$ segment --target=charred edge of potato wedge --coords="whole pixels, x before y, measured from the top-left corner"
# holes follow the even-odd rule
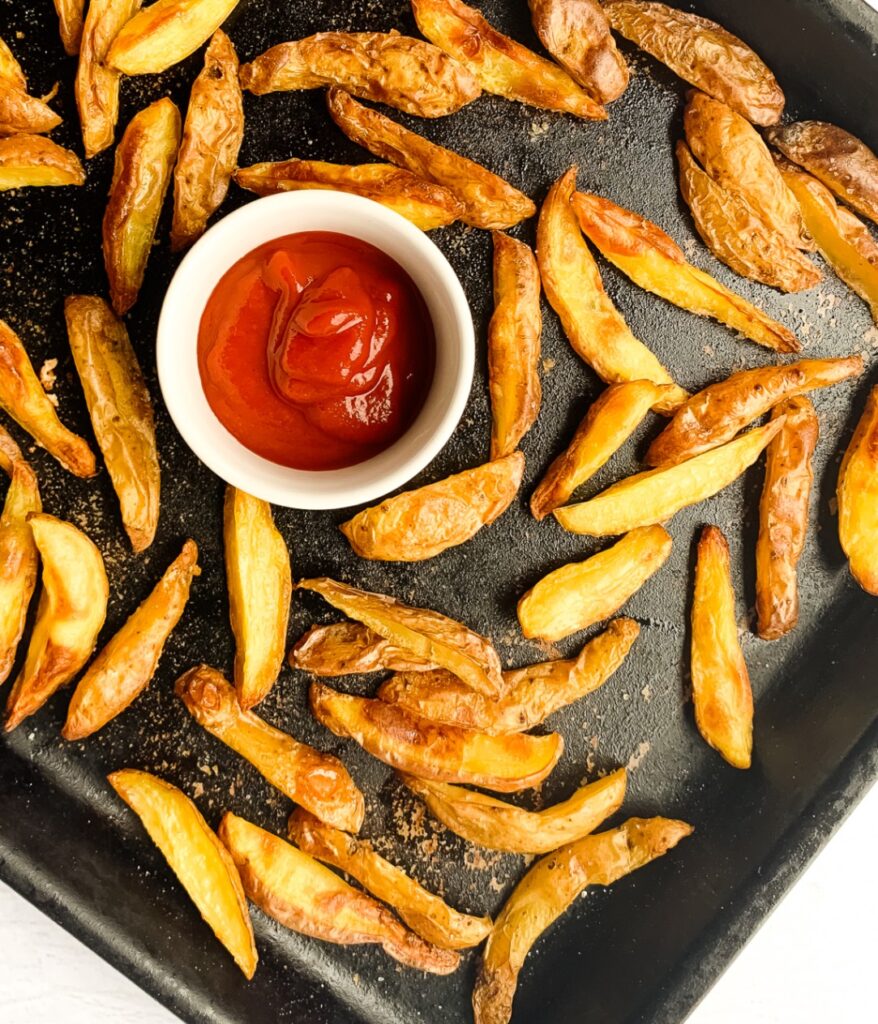
[[[392,643],[360,623],[346,621],[327,625],[313,625],[296,643],[289,653],[288,660],[291,667],[323,678],[388,670],[396,671],[419,672],[437,668],[434,664]]]
[[[878,385],[870,391],[864,410],[846,450],[840,467],[837,490],[839,537],[842,549],[847,557],[851,574],[856,581],[867,593],[878,596]]]

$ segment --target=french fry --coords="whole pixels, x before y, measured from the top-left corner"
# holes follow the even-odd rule
[[[641,526],[665,522],[682,509],[713,496],[731,483],[756,461],[763,450],[781,428],[784,421],[780,417],[719,447],[672,466],[641,472],[616,483],[591,500],[557,509],[553,513],[560,524],[571,532],[597,536],[622,534]]]
[[[253,976],[258,960],[253,931],[242,882],[232,857],[208,825],[192,801],[176,787],[149,773],[133,769],[122,769],[109,775],[108,780],[122,800],[137,814],[147,832],[217,938],[227,949],[248,980]]]
[[[54,4],[59,20],[59,30],[63,46],[67,55],[75,55],[79,52],[83,26],[83,17],[86,0],[54,0]]]
[[[836,493],[838,505],[839,535],[841,546],[848,559],[850,571],[857,583],[870,594],[878,596],[878,385],[871,390],[863,413],[841,463]]]
[[[369,841],[358,839],[319,821],[307,812],[298,809],[289,817],[289,838],[305,853],[340,870],[357,881],[376,898],[392,907],[411,930],[438,948],[454,950],[475,946],[486,938],[492,927],[491,918],[476,917],[457,911],[376,852]]]
[[[517,494],[524,469],[524,456],[517,450],[510,454],[428,485],[398,495],[359,513],[340,527],[356,554],[364,558],[387,561],[422,561],[469,540],[483,527],[495,521],[509,506]]]
[[[374,757],[403,772],[428,779],[465,783],[500,792],[513,792],[539,785],[553,769],[563,750],[563,740],[559,733],[536,736],[525,734],[491,735],[439,724],[412,715],[397,705],[341,693],[315,681],[309,691],[311,709],[318,720],[337,735],[354,740]]]
[[[606,111],[561,68],[496,30],[476,9],[456,0],[412,0],[411,6],[419,29],[432,42],[472,71],[485,91],[540,108],[570,113],[584,119],[603,120],[607,117]]]
[[[160,476],[152,402],[125,327],[102,298],[91,296],[71,296],[66,299],[64,308],[69,341],[96,438],[120,503],[123,523],[135,552],[142,552],[152,543],[158,523],[160,498]]]
[[[5,41],[0,37],[0,82],[21,91],[27,92],[27,81],[21,66]]]
[[[237,867],[247,896],[268,915],[289,929],[325,941],[341,944],[379,944],[387,954],[405,965],[437,974],[449,974],[459,965],[459,953],[434,947],[407,929],[385,908],[365,893],[355,889],[308,854],[242,818],[227,812],[221,821],[218,832]]]
[[[748,671],[738,639],[734,592],[731,579],[729,549],[725,536],[716,526],[704,526],[699,539],[691,620],[691,675],[696,724],[703,738],[734,767],[745,769],[751,764],[753,703]]]
[[[630,818],[618,828],[585,837],[543,857],[532,866],[518,884],[502,909],[484,951],[473,994],[475,1024],[507,1024],[510,1018],[519,973],[529,950],[537,939],[572,903],[587,886],[608,886],[664,854],[694,830],[685,822],[657,817],[649,819]]]
[[[773,417],[785,416],[785,425],[766,450],[766,469],[760,505],[759,532],[756,547],[756,592],[757,634],[764,640],[778,639],[795,627],[798,617],[797,565],[806,538],[813,473],[811,460],[819,436],[819,423],[812,404],[806,396],[787,399],[774,408]]]
[[[0,80],[0,136],[12,135],[21,133],[38,134],[49,132],[61,123],[61,117],[42,100],[27,94],[24,90],[10,84],[8,80]]]
[[[42,587],[36,617],[24,664],[12,687],[6,707],[5,730],[10,731],[35,712],[61,687],[70,682],[91,656],[100,630],[105,620],[109,588],[101,554],[89,538],[71,524],[38,511],[27,518],[42,565]]]
[[[98,655],[78,683],[70,703],[62,735],[68,741],[81,740],[91,735],[124,711],[149,684],[155,672],[166,642],[181,617],[188,600],[192,579],[201,573],[197,562],[198,550],[194,541],[187,539],[180,554],[170,565],[152,591]]]
[[[39,135],[17,134],[7,138],[0,138],[0,191],[25,187],[79,186],[85,183],[85,174],[79,159],[74,153]]]
[[[530,199],[503,179],[473,161],[409,131],[377,111],[364,107],[341,89],[330,88],[327,100],[329,112],[334,121],[347,136],[373,154],[451,191],[462,205],[461,219],[471,226],[488,229],[506,229],[533,215],[536,208]]]
[[[581,234],[570,203],[575,189],[576,170],[573,166],[550,189],[541,209],[537,229],[537,257],[546,297],[560,318],[564,331],[574,350],[607,383],[649,379],[657,384],[674,384],[671,376],[649,349],[633,335],[604,289],[597,266]],[[683,389],[677,388],[657,404],[658,411],[669,412],[688,396]]]
[[[517,615],[524,637],[554,642],[614,615],[644,583],[661,568],[669,556],[672,544],[670,535],[659,524],[634,529],[611,547],[579,563],[570,563],[549,573],[522,596],[517,605]]]
[[[387,670],[410,672],[424,671],[436,668],[434,664],[393,643],[359,623],[346,621],[323,626],[313,626],[301,637],[290,651],[288,659],[291,667],[322,677],[330,677]]]
[[[320,752],[270,725],[252,712],[240,709],[233,688],[219,672],[201,664],[189,670],[177,680],[175,691],[198,724],[250,762],[278,790],[328,823],[348,831],[358,832],[364,817],[364,799],[341,761],[331,755]]]

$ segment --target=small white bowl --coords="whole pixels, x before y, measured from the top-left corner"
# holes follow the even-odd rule
[[[303,509],[335,509],[373,501],[407,482],[434,458],[451,436],[462,415],[472,383],[474,363],[474,334],[471,314],[462,286],[447,260],[425,234],[400,215],[371,200],[341,192],[310,190],[263,197],[233,212],[209,229],[183,259],[166,292],[158,327],[157,342],[158,377],[165,404],[181,436],[198,458],[224,480],[251,494],[278,505]],[[340,232],[373,244],[399,263],[420,291],[433,322],[436,346],[434,378],[422,409],[405,434],[386,450],[366,461],[344,469],[321,471],[298,470],[273,463],[245,447],[223,426],[210,407],[201,384],[197,354],[199,323],[209,297],[223,274],[240,258],[264,243],[283,236],[304,231]]]

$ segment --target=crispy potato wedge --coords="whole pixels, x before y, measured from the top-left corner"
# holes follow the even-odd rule
[[[432,42],[472,71],[485,91],[535,107],[574,114],[582,119],[605,120],[607,116],[603,106],[577,84],[566,71],[496,30],[478,10],[457,0],[412,0],[411,5],[419,30]]]
[[[392,643],[439,667],[446,668],[461,679],[472,689],[495,698],[504,690],[499,657],[489,641],[456,621],[434,611],[408,606],[388,596],[363,591],[325,577],[298,582],[297,588],[315,591],[332,605]]]
[[[407,672],[417,672],[435,669],[437,665],[389,641],[360,623],[346,621],[323,626],[313,626],[301,637],[290,651],[288,659],[291,667],[322,677],[331,677],[387,670]]]
[[[306,808],[322,820],[348,831],[358,832],[364,817],[364,798],[342,763],[332,755],[323,753],[275,728],[253,713],[240,708],[233,688],[219,672],[205,665],[199,665],[187,671],[177,681],[175,691],[198,724],[250,762],[269,782],[290,799]]]
[[[421,561],[434,557],[446,549],[468,542],[482,527],[491,524],[507,509],[517,494],[524,469],[524,457],[521,452],[515,451],[510,454],[428,485],[398,495],[359,513],[339,527],[357,554],[364,558],[387,561]]]
[[[633,335],[604,289],[598,268],[581,234],[571,204],[576,182],[576,168],[572,167],[551,187],[540,212],[537,231],[537,257],[546,297],[560,318],[565,333],[575,351],[607,383],[637,380],[649,380],[657,384],[674,384],[672,377],[650,350]],[[658,411],[670,411],[685,400],[688,394],[681,388],[676,388],[657,404]]]
[[[342,131],[355,142],[375,155],[449,190],[462,204],[460,219],[471,226],[488,229],[506,229],[533,215],[536,208],[530,199],[503,179],[462,155],[435,144],[375,111],[360,104],[341,89],[331,88],[327,100],[330,115]]]
[[[79,186],[85,184],[85,173],[78,158],[74,153],[39,135],[17,134],[7,138],[0,138],[0,191],[25,187]]]
[[[493,269],[494,311],[488,327],[488,357],[492,418],[491,459],[495,460],[511,454],[537,418],[541,402],[539,367],[542,320],[540,305],[540,276],[535,257],[528,245],[496,230],[493,234]]]
[[[136,303],[152,246],[159,217],[170,180],[180,140],[180,114],[175,104],[166,96],[139,112],[130,122],[116,148],[114,171],[108,202],[103,220],[103,252],[113,308],[120,317]]]
[[[152,402],[126,329],[103,299],[95,296],[71,296],[66,299],[64,308],[69,341],[96,438],[120,503],[123,523],[135,552],[142,552],[152,543],[158,523],[160,498],[160,476]]]
[[[785,399],[860,376],[864,370],[863,357],[856,355],[845,358],[829,359],[810,359],[741,371],[696,393],[677,412],[662,432],[654,439],[645,456],[647,465],[658,467],[675,465],[729,441],[742,429]]]
[[[283,663],[292,590],[292,578],[289,553],[284,539],[273,523],[270,504],[229,485],[226,490],[224,506],[224,528],[225,560],[231,625],[236,641],[234,676],[239,703],[245,711],[258,704],[272,689]]]
[[[204,66],[192,85],[174,176],[174,211],[171,232],[172,251],[179,251],[194,242],[204,231],[209,219],[225,199],[243,139],[244,119],[242,96],[238,75],[238,58],[233,44],[225,33],[217,28],[206,50]]]
[[[513,792],[539,785],[553,769],[563,750],[563,738],[557,733],[540,736],[517,734],[497,736],[440,724],[415,716],[392,703],[340,693],[314,680],[309,689],[310,704],[315,718],[337,735],[354,740],[372,755],[390,766],[410,774],[434,780],[466,783],[501,792]]]
[[[98,549],[86,535],[71,524],[44,513],[30,513],[27,519],[41,560],[42,570],[42,587],[35,621],[24,664],[12,687],[6,707],[5,730],[10,731],[35,712],[61,687],[70,682],[91,656],[106,615],[109,587],[102,557]]]
[[[517,615],[524,637],[554,642],[614,615],[644,583],[661,568],[669,556],[672,544],[671,537],[661,525],[652,525],[634,529],[611,547],[592,556],[582,562],[567,564],[549,573],[523,595],[517,604]]]
[[[665,522],[682,509],[712,496],[727,486],[752,465],[783,425],[783,419],[779,418],[682,463],[639,473],[618,482],[588,501],[556,509],[553,513],[560,524],[571,532],[597,536],[622,534],[641,526]]]
[[[878,596],[878,385],[870,391],[865,409],[852,437],[841,464],[836,492],[838,505],[839,535],[841,546],[848,560],[851,573],[859,585],[870,594]]]
[[[532,865],[513,891],[497,919],[484,951],[473,994],[475,1024],[506,1024],[510,1019],[518,975],[529,950],[537,939],[572,903],[587,886],[607,886],[663,855],[694,830],[685,822],[657,817],[649,819],[630,818],[618,828],[582,838],[547,855]]]
[[[432,782],[401,774],[402,781],[414,793],[422,798],[431,814],[449,829],[468,841],[487,848],[521,854],[544,854],[586,836],[621,807],[626,790],[627,776],[625,769],[619,769],[605,777],[580,787],[568,799],[537,812],[531,812],[482,793],[449,784]]]
[[[470,690],[446,670],[419,672],[398,672],[383,683],[377,693],[379,699],[396,704],[415,715],[432,721],[496,735],[524,731],[542,724],[551,714],[599,688],[621,666],[641,629],[633,619],[621,618],[610,623],[605,631],[586,644],[576,658],[553,660],[505,672],[506,692],[495,700]]]
[[[108,780],[122,800],[132,809],[217,938],[226,948],[247,978],[252,979],[258,960],[258,956],[244,889],[234,861],[225,847],[208,825],[192,801],[178,788],[151,774],[134,769],[123,769],[109,774]]]
[[[766,469],[760,504],[759,530],[756,548],[756,589],[757,635],[766,640],[778,639],[794,628],[798,620],[797,564],[806,538],[813,473],[811,461],[819,435],[819,423],[812,404],[806,396],[800,396],[785,400],[773,409],[773,417],[785,416],[785,425],[766,449]]]
[[[192,579],[201,572],[197,562],[198,550],[194,541],[187,539],[179,556],[174,560],[151,592],[97,656],[77,685],[70,703],[66,721],[61,734],[68,741],[81,740],[91,735],[124,711],[149,684],[155,672],[167,639],[179,621],[188,600]]]
[[[796,352],[801,347],[793,332],[705,272],[687,262],[683,252],[670,237],[656,225],[635,213],[593,194],[575,193],[573,204],[581,230],[605,257],[639,286],[688,311],[716,319],[761,345],[782,352]]]
[[[220,823],[218,833],[238,868],[247,896],[268,915],[286,927],[306,935],[337,944],[379,944],[387,954],[405,965],[438,974],[449,974],[459,965],[459,953],[434,947],[407,929],[384,907],[368,895],[354,888],[308,854],[231,812],[227,812]]]
[[[41,99],[29,95],[22,89],[10,84],[8,80],[0,79],[0,136],[19,134],[19,133],[42,134],[50,131],[61,123],[62,118]]]
[[[706,525],[698,541],[694,591],[691,615],[691,677],[696,724],[703,738],[734,767],[745,769],[751,765],[753,702],[749,676],[738,638],[735,598],[731,580],[729,546],[723,533],[716,526]]]
[[[27,92],[27,80],[21,67],[5,40],[0,37],[0,82],[24,92]]]
[[[289,819],[289,836],[297,847],[318,860],[337,868],[356,880],[375,897],[393,908],[406,925],[428,942],[442,949],[456,950],[477,945],[486,938],[492,927],[491,918],[476,917],[457,911],[376,852],[369,841],[359,839],[319,821],[307,812],[297,809]]]
[[[54,0],[54,4],[59,20],[59,30],[62,42],[66,53],[71,56],[79,53],[83,29],[84,11],[87,0]]]

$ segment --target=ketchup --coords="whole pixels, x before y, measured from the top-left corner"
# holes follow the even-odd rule
[[[385,450],[407,430],[422,407],[433,379],[435,352],[433,325],[424,301],[411,279],[395,261],[371,244],[339,233],[305,232],[281,237],[251,251],[226,271],[208,300],[199,328],[198,357],[201,381],[208,403],[225,427],[247,448],[274,462],[299,469],[328,470],[354,465]]]

